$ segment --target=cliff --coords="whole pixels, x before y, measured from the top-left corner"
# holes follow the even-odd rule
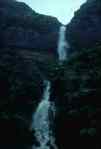
[[[69,148],[70,149],[79,148],[86,149],[84,148],[101,149],[101,143],[100,139],[101,133],[101,106],[100,102],[101,96],[101,43],[101,0],[89,0],[81,6],[79,10],[75,12],[74,16],[71,21],[67,26],[66,37],[71,46],[71,55],[69,55],[67,62],[60,66],[58,68],[54,75],[58,77],[53,80],[53,86],[52,99],[55,99],[57,109],[57,113],[55,121],[56,127],[55,126],[56,141],[58,145],[59,149],[65,149]]]
[[[1,89],[0,96],[0,147],[1,149],[8,148],[14,149],[15,148],[28,149],[33,143],[37,143],[33,135],[35,133],[31,129],[31,124],[32,114],[36,109],[37,105],[41,99],[43,91],[43,80],[47,77],[49,69],[49,64],[55,62],[53,57],[56,53],[57,42],[58,36],[58,31],[61,24],[56,18],[50,16],[46,16],[39,14],[34,11],[24,3],[18,2],[11,0],[0,0],[0,87]]]
[[[31,126],[32,115],[35,111],[37,106],[41,99],[43,92],[44,85],[43,84],[43,80],[51,74],[52,76],[52,63],[54,63],[54,59],[46,54],[46,55],[41,53],[28,51],[29,50],[15,49],[12,50],[8,49],[0,49],[0,90],[1,88],[0,97],[0,138],[1,136],[0,143],[0,148],[3,149],[7,147],[12,148],[10,149],[19,148],[29,149],[33,143],[37,143],[35,140],[34,135],[34,131],[32,131]]]
[[[1,16],[0,21],[0,89],[1,87],[0,97],[0,149],[8,148],[12,149],[16,148],[27,149],[31,148],[33,143],[38,145],[38,143],[34,136],[34,131],[32,131],[30,127],[31,125],[32,115],[41,99],[44,87],[43,83],[43,79],[48,78],[51,82],[52,86],[50,99],[55,101],[57,113],[54,122],[54,133],[56,137],[56,143],[59,149],[70,149],[79,148],[86,149],[84,148],[100,149],[101,147],[100,139],[101,133],[101,122],[100,118],[101,110],[101,105],[100,103],[101,95],[101,35],[100,28],[101,24],[100,13],[101,7],[99,0],[90,0],[86,3],[76,12],[74,17],[68,26],[66,36],[71,46],[71,48],[75,50],[64,63],[60,65],[51,53],[52,52],[56,51],[57,40],[59,27],[61,24],[55,18],[38,14],[26,5],[12,0],[2,0],[0,3],[0,12]]]
[[[80,50],[82,48],[89,48],[96,47],[97,44],[101,43],[101,12],[101,1],[99,0],[88,0],[86,3],[81,6],[79,10],[75,12],[74,16],[71,21],[67,26],[67,31],[66,35],[67,39],[71,45],[72,49]]]
[[[57,112],[54,125],[55,123],[56,142],[58,146],[59,149],[68,149],[66,148],[74,149],[75,147],[84,149],[86,148],[99,149],[101,144],[100,142],[101,128],[100,124],[101,124],[100,116],[101,112],[101,103],[100,105],[101,94],[101,46],[100,46],[93,49],[84,49],[86,50],[81,49],[81,52],[77,52],[75,55],[71,55],[68,61],[64,63],[61,67],[59,65],[58,73],[56,70],[57,77],[54,81],[53,85],[52,98],[55,99],[57,110]]]
[[[49,50],[53,52],[54,53],[56,53],[57,41],[58,35],[58,31],[61,24],[56,18],[49,16],[42,15],[37,13],[29,7],[24,3],[15,1],[6,1],[1,0],[0,3],[0,47],[5,48],[21,48],[35,50],[43,51],[47,51]]]

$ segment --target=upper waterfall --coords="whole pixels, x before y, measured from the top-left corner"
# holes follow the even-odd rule
[[[69,49],[69,47],[70,47],[68,42],[66,40],[66,35],[65,37],[66,30],[66,26],[62,26],[60,27],[59,36],[58,45],[57,50],[59,62],[60,61],[66,60],[67,56],[67,49]]]

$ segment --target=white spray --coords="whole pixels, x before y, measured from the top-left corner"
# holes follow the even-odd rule
[[[65,35],[66,31],[66,27],[65,26],[61,26],[60,29],[59,34],[59,38],[57,50],[59,62],[60,61],[66,60],[67,56],[67,49],[69,49],[70,48],[68,42],[66,40],[66,36]]]
[[[49,111],[51,107],[51,102],[49,101],[50,97],[50,92],[51,86],[50,81],[46,80],[44,82],[45,86],[42,99],[34,115],[33,116],[33,120],[32,129],[36,130],[35,131],[35,134],[36,138],[39,143],[39,147],[37,147],[33,146],[33,149],[50,149],[50,145],[54,147],[54,149],[56,149],[54,142],[53,135],[52,137],[50,128],[49,115]]]
[[[48,81],[46,81],[44,82],[46,87],[45,86],[44,91],[42,99],[37,109],[37,110],[34,115],[33,120],[34,124],[33,122],[33,127],[35,130],[35,135],[38,142],[39,140],[40,145],[41,146],[37,148],[42,149],[48,149],[47,143],[49,142],[49,124],[48,115],[50,103],[49,104],[50,90],[50,82]]]
[[[55,149],[57,149],[57,146],[55,144],[55,139],[52,134],[52,131],[50,127],[49,112],[53,112],[55,111],[54,104],[52,107],[52,102],[50,100],[50,93],[51,85],[50,81],[46,80],[44,81],[45,87],[43,92],[43,96],[41,101],[38,106],[36,111],[33,115],[32,125],[32,129],[36,130],[35,131],[35,136],[37,140],[39,143],[39,147],[36,147],[34,144],[32,148],[33,149],[50,149],[50,146],[54,148]],[[67,50],[69,47],[69,43],[68,45],[65,38],[65,34],[66,28],[65,26],[61,26],[60,28],[59,37],[58,47],[57,50],[58,54],[58,58],[60,62],[66,60],[67,56]]]

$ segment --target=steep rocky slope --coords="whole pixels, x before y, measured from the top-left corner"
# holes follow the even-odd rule
[[[68,59],[62,66],[57,69],[58,71],[55,72],[57,77],[53,82],[53,88],[52,99],[56,99],[57,111],[57,116],[55,120],[56,126],[55,130],[56,132],[56,141],[58,145],[59,149],[65,149],[69,148],[70,149],[79,148],[86,149],[84,148],[101,149],[101,138],[100,140],[101,132],[101,106],[100,102],[101,96],[101,26],[101,0],[89,0],[84,4],[83,4],[79,10],[75,14],[73,18],[70,23],[67,27],[66,37],[69,42],[71,46],[71,50],[74,51]]]
[[[51,52],[56,51],[57,40],[60,23],[56,19],[38,14],[26,5],[23,3],[19,3],[15,1],[5,0],[0,1],[0,12],[1,16],[0,21],[0,90],[1,88],[0,97],[0,149],[4,149],[8,148],[13,149],[27,149],[31,148],[32,144],[38,144],[34,137],[34,132],[30,128],[32,115],[41,99],[43,91],[43,79],[47,77],[52,83],[51,97],[50,99],[55,101],[57,110],[56,117],[54,121],[55,126],[54,129],[56,137],[56,142],[58,146],[58,149],[73,149],[79,147],[83,149],[88,148],[97,149],[101,148],[100,138],[101,134],[101,106],[100,102],[101,94],[101,42],[100,24],[101,26],[100,13],[101,6],[99,0],[90,0],[82,6],[80,10],[76,12],[74,17],[71,22],[67,27],[67,32],[66,36],[71,45],[76,50],[61,66],[54,58]]]
[[[53,56],[56,52],[57,43],[59,26],[61,25],[56,18],[39,14],[34,11],[29,7],[25,4],[11,0],[1,0],[0,3],[0,90],[1,88],[0,97],[0,149],[8,148],[15,149],[13,148],[19,149],[17,148],[25,149],[29,148],[35,140],[33,134],[34,134],[30,128],[31,124],[32,114],[35,110],[37,105],[41,98],[43,90],[43,79],[45,79],[49,73],[45,73],[49,71],[49,63],[54,63],[51,61],[54,61]]]
[[[39,14],[34,11],[24,3],[15,1],[6,1],[1,0],[0,3],[0,47],[9,48],[7,47],[14,48],[12,47],[21,48],[27,49],[48,51],[49,50],[53,52],[54,54],[56,51],[58,34],[59,27],[61,24],[56,18]]]
[[[41,99],[43,91],[44,86],[43,84],[43,80],[50,76],[52,76],[53,70],[54,58],[46,54],[25,50],[19,49],[12,49],[14,50],[6,49],[0,49],[0,90],[1,88],[0,97],[0,138],[1,136],[0,143],[0,148],[3,149],[7,146],[8,147],[13,149],[16,148],[22,148],[26,149],[30,147],[31,147],[32,143],[35,143],[34,134],[34,133],[31,129],[31,125],[32,115]]]
[[[75,54],[71,55],[71,56],[68,61],[64,63],[61,67],[59,65],[58,73],[56,70],[57,77],[54,81],[53,86],[52,99],[56,100],[57,113],[55,121],[56,127],[55,129],[56,133],[56,140],[59,149],[65,149],[69,148],[70,149],[79,148],[86,149],[84,148],[100,149],[101,147],[100,139],[101,131],[101,106],[100,102],[101,96],[101,46],[100,46],[93,49],[85,49],[84,51],[82,48],[80,53],[78,52]]]
[[[72,47],[73,48],[79,50],[81,49],[79,48],[89,48],[96,47],[96,43],[97,45],[100,41],[101,42],[101,11],[101,1],[99,0],[88,0],[86,3],[81,6],[79,10],[75,12],[74,16],[69,25],[67,25],[67,33],[66,35],[67,39],[70,43]]]

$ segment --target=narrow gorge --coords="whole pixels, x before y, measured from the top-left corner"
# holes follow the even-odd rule
[[[33,118],[32,129],[36,130],[35,131],[35,136],[36,138],[39,142],[40,147],[37,148],[39,149],[50,149],[52,147],[53,149],[57,149],[57,146],[55,144],[55,139],[53,135],[54,134],[52,128],[50,126],[50,122],[51,124],[49,117],[49,112],[51,115],[55,115],[51,113],[55,111],[56,111],[55,103],[51,101],[50,100],[51,86],[51,82],[48,80],[44,80],[45,88],[43,91],[43,95],[41,100],[37,108],[35,113],[33,114]],[[61,26],[59,32],[59,38],[57,51],[58,55],[58,58],[59,62],[62,62],[66,60],[67,58],[67,44],[65,34],[66,36],[66,28],[65,26]],[[37,147],[33,146],[33,149],[34,149]],[[54,121],[54,117],[52,117],[51,120],[53,119]],[[53,125],[54,127],[54,124]]]
[[[56,17],[40,14],[35,11],[23,2],[19,2],[14,0],[0,0],[0,149],[71,149],[78,148],[83,149],[87,148],[96,149],[101,149],[101,106],[100,102],[101,98],[101,0],[88,0],[75,12],[73,17],[67,25],[63,25]]]

